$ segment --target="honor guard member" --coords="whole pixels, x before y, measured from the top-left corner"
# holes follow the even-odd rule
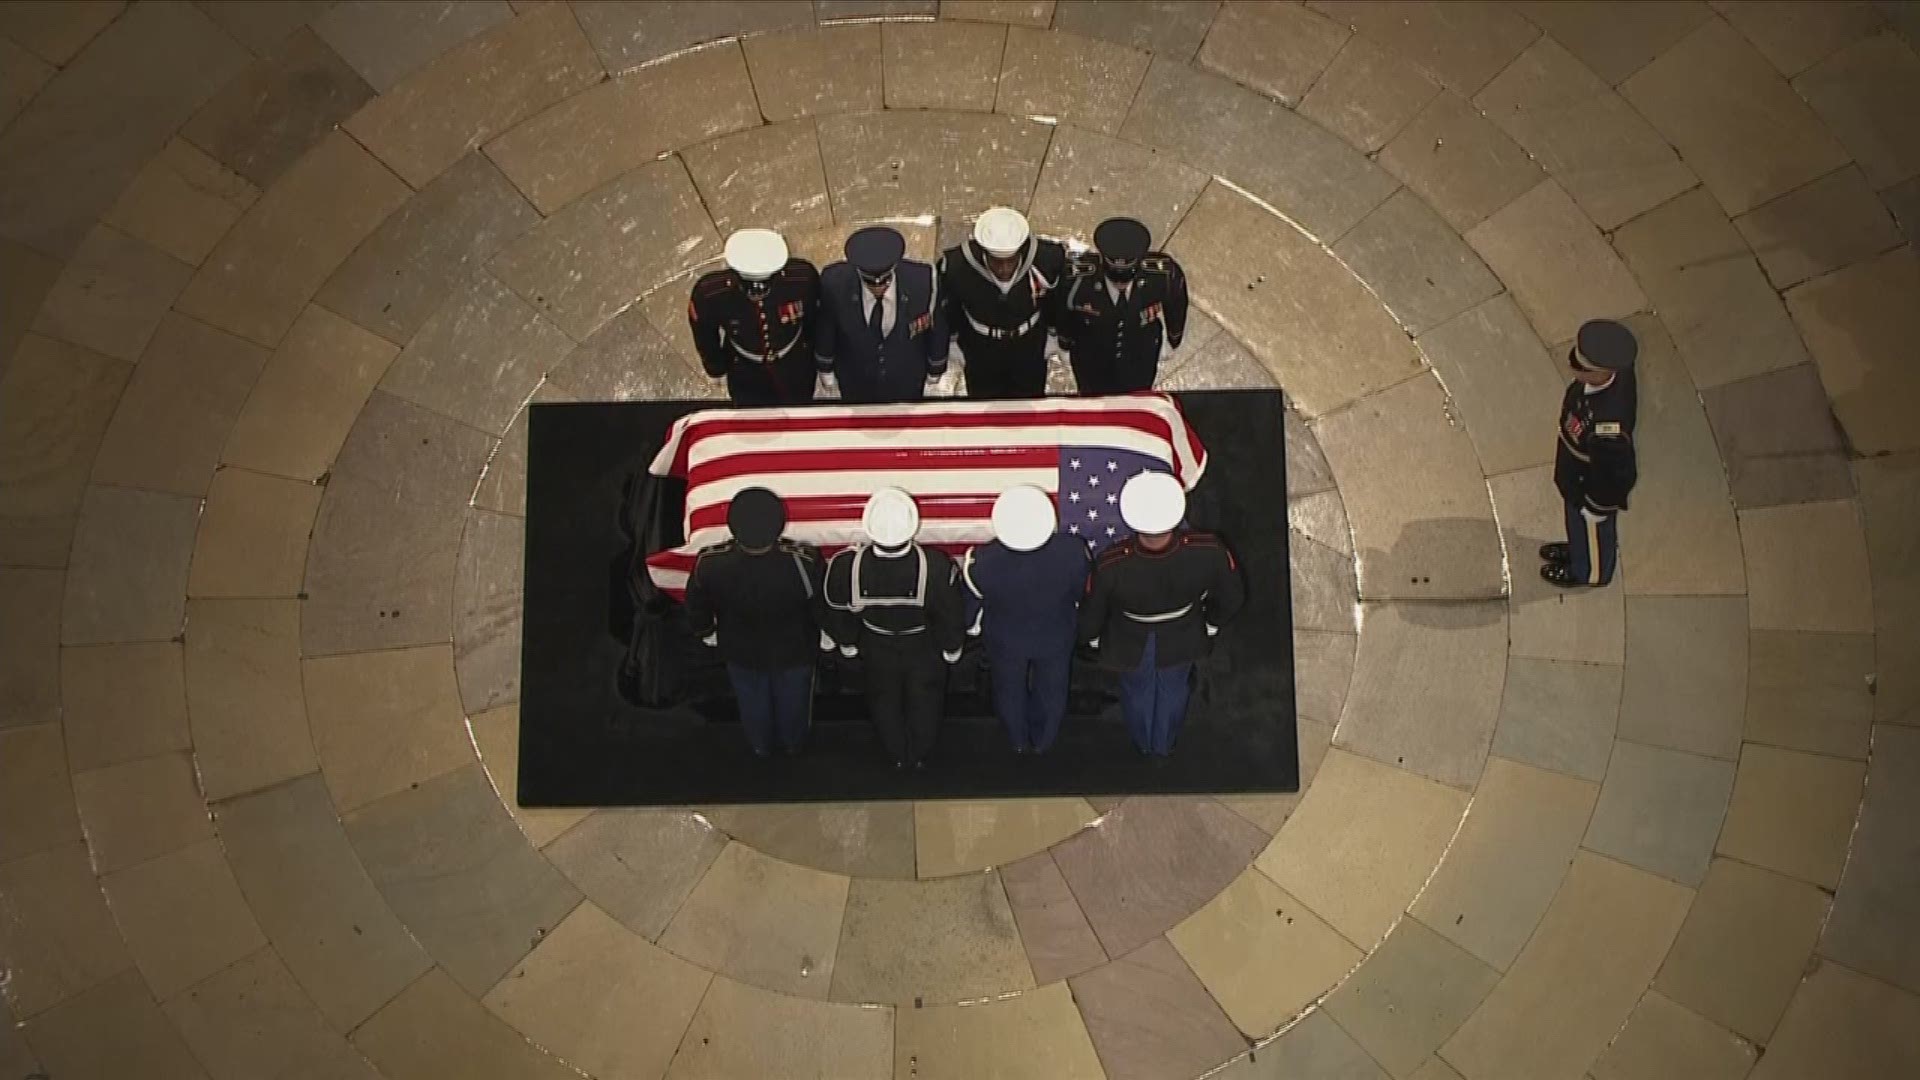
[[[915,543],[920,518],[912,497],[898,488],[882,488],[869,499],[862,514],[862,528],[868,542],[840,551],[828,564],[824,591],[828,617],[827,632],[843,657],[863,657],[869,711],[885,749],[897,768],[921,768],[933,747],[943,712],[947,666],[959,659],[964,638],[963,611],[956,563],[944,553]]]
[[[1611,581],[1618,562],[1617,514],[1625,508],[1638,474],[1633,438],[1637,412],[1637,391],[1633,369],[1639,346],[1630,328],[1611,320],[1591,320],[1581,326],[1568,359],[1574,379],[1566,391],[1560,413],[1554,480],[1565,504],[1567,542],[1542,545],[1542,578],[1560,587],[1603,586]]]
[[[785,240],[774,230],[753,228],[735,231],[724,246],[727,268],[703,275],[695,284],[689,304],[689,324],[705,373],[711,378],[726,378],[730,399],[737,406],[797,404],[812,401],[815,391],[812,332],[818,302],[819,276],[812,263],[789,256]]]
[[[701,550],[687,584],[684,607],[694,633],[719,650],[737,698],[742,726],[754,754],[769,757],[776,745],[787,754],[798,753],[805,739],[810,713],[816,647],[821,630],[823,565],[816,548],[781,538],[787,519],[784,504],[773,491],[757,487],[741,490],[730,502],[726,518],[733,539]]]
[[[946,317],[965,360],[966,396],[976,399],[1035,398],[1044,396],[1047,371],[1045,351],[1052,295],[1063,280],[1067,259],[1065,248],[1058,242],[1032,237],[1026,217],[1009,207],[988,209],[975,223],[971,239],[943,253],[940,263],[940,278],[947,308]]]
[[[1168,473],[1146,472],[1129,479],[1120,493],[1121,518],[1135,534],[1105,550],[1095,562],[1079,621],[1080,638],[1094,648],[1103,666],[1120,671],[1121,712],[1137,749],[1148,755],[1167,756],[1185,722],[1193,664],[1210,651],[1211,639],[1241,608],[1245,590],[1233,555],[1214,534],[1181,528],[1187,499],[1179,482]]]
[[[1073,260],[1058,315],[1056,333],[1069,358],[1080,394],[1102,395],[1152,389],[1164,340],[1169,347],[1180,347],[1189,308],[1184,272],[1170,256],[1149,250],[1150,230],[1136,219],[1116,218],[1101,222],[1094,233],[1096,251]]]
[[[815,342],[817,368],[848,403],[921,401],[927,384],[945,374],[950,337],[938,294],[938,278],[929,264],[904,259],[905,240],[895,229],[869,226],[853,233],[845,243],[845,261],[828,266],[821,276],[821,315]]]
[[[1054,742],[1066,712],[1079,601],[1085,592],[1090,560],[1084,541],[1058,532],[1054,505],[1046,492],[1032,485],[1017,485],[998,495],[991,514],[996,541],[970,549],[961,561],[969,635],[985,637],[995,711],[1006,727],[1016,753],[1044,753]]]

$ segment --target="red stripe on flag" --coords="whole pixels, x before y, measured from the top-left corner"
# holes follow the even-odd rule
[[[957,446],[920,448],[846,448],[790,450],[742,451],[694,466],[687,478],[691,487],[749,474],[760,474],[863,471],[880,473],[897,470],[1035,468],[1055,467],[1060,452],[1058,447],[1004,447]]]
[[[866,493],[856,493],[845,495],[811,496],[790,496],[783,499],[789,523],[807,523],[836,520],[859,521],[869,497]],[[985,520],[990,518],[996,496],[946,495],[920,495],[914,499],[922,521]],[[692,510],[689,519],[689,531],[725,526],[727,520],[728,504],[720,502],[700,506]]]

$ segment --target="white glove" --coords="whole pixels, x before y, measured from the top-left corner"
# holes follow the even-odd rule
[[[968,637],[979,637],[983,632],[983,628],[977,624],[968,628],[966,633]]]
[[[831,651],[836,647],[835,642],[825,630],[820,632],[819,641],[819,649],[822,651]]]
[[[1219,632],[1219,628],[1211,624],[1202,624],[1205,626],[1206,636],[1211,637],[1216,636]]]
[[[1604,520],[1604,516],[1593,511],[1585,507],[1581,507],[1580,513],[1585,520],[1590,523],[1598,523]]]
[[[1088,647],[1096,649],[1100,646],[1100,638],[1094,638],[1087,643]]]
[[[701,638],[702,643],[710,647],[717,646],[718,642],[717,630],[708,634]]]
[[[941,653],[943,658],[949,664],[957,662],[961,657],[962,651],[958,649]]]
[[[859,651],[856,645],[842,645],[838,647],[841,655],[846,658],[853,658],[857,656]]]
[[[817,377],[821,391],[829,397],[838,397],[840,393],[836,376],[831,372],[819,373]]]

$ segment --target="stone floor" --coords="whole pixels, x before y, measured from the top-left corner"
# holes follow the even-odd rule
[[[0,1077],[759,1078],[1549,1080],[1884,1080],[1920,1075],[1920,327],[1920,5],[1908,3],[1136,3],[1021,0],[615,3],[72,2],[0,4],[0,957]],[[774,225],[821,261],[857,223],[899,221],[924,257],[991,203],[1025,207],[1040,231],[1082,239],[1107,214],[1139,215],[1188,268],[1200,310],[1168,386],[1275,385],[1289,392],[1303,796],[528,812],[513,805],[526,402],[709,394],[680,321],[687,286],[737,226]],[[1530,551],[1558,527],[1548,472],[1564,342],[1588,316],[1626,318],[1642,339],[1641,484],[1624,524],[1622,582],[1571,596],[1538,583]]]

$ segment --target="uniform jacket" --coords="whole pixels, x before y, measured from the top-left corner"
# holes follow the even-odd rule
[[[821,316],[814,340],[818,370],[835,374],[843,400],[854,403],[911,401],[923,398],[926,381],[945,373],[949,336],[934,268],[924,263],[902,259],[895,270],[896,318],[890,334],[876,342],[869,327],[861,295],[867,290],[854,267],[845,261],[829,265],[821,275]]]
[[[1113,392],[1151,388],[1156,373],[1162,342],[1177,349],[1183,338],[1189,307],[1185,274],[1173,258],[1154,251],[1141,259],[1126,299],[1117,303],[1109,292],[1099,256],[1090,253],[1072,261],[1057,313],[1056,332],[1061,344],[1070,352],[1077,378],[1087,374],[1096,385],[1082,391]]]
[[[819,275],[811,263],[795,257],[770,279],[767,294],[754,299],[737,273],[727,268],[703,275],[694,286],[689,303],[688,320],[704,371],[711,378],[727,377],[730,395],[737,404],[768,404],[811,400],[814,388],[813,331],[819,300]]]
[[[1608,387],[1591,394],[1581,382],[1573,381],[1564,397],[1560,415],[1554,481],[1563,498],[1601,515],[1627,508],[1628,496],[1638,477],[1633,435],[1637,416],[1637,389],[1633,371],[1618,372]]]
[[[685,607],[693,633],[701,637],[716,633],[722,657],[730,663],[757,670],[775,670],[812,664],[824,613],[822,582],[823,568],[817,548],[783,539],[764,552],[749,552],[731,540],[700,551],[685,592]]]
[[[1071,651],[1075,638],[1078,606],[1085,592],[1091,562],[1084,541],[1057,533],[1038,549],[1024,552],[1015,551],[997,541],[969,549],[961,563],[968,629],[983,633],[990,649],[1036,654]]]
[[[910,543],[904,555],[882,556],[865,544],[839,551],[828,564],[824,588],[828,634],[837,645],[865,648],[877,643],[930,647],[947,653],[962,648],[965,630],[957,564],[940,550]]]
[[[1098,641],[1102,665],[1128,671],[1140,663],[1149,632],[1157,635],[1156,660],[1160,668],[1200,659],[1211,650],[1207,626],[1222,627],[1241,609],[1246,594],[1236,561],[1224,543],[1211,532],[1178,531],[1167,549],[1157,552],[1144,550],[1133,537],[1111,546],[1097,558],[1080,611],[1079,632],[1081,641]]]
[[[947,250],[940,259],[939,268],[947,322],[963,351],[1006,348],[1018,342],[1041,348],[1057,304],[1054,295],[1064,283],[1068,258],[1062,244],[1037,238],[1029,242],[1012,280],[1003,283],[986,268],[986,255],[973,240]]]

